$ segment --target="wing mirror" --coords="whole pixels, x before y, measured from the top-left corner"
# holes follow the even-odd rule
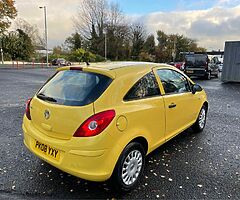
[[[192,85],[192,94],[195,94],[197,92],[201,92],[203,90],[201,86],[197,84],[193,84],[195,85]]]

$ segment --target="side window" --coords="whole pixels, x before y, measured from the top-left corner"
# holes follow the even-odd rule
[[[124,100],[135,100],[144,98],[153,96],[160,95],[160,90],[154,74],[155,73],[151,72],[149,73],[143,77],[130,89],[126,95],[125,94]]]
[[[176,93],[180,93],[189,92],[191,91],[188,81],[183,75],[173,70],[165,69],[167,70],[163,69],[164,70],[158,70],[157,73],[160,78],[164,89],[166,94]]]

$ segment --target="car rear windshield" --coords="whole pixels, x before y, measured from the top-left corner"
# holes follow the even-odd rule
[[[59,72],[43,86],[43,88],[38,92],[37,97],[42,100],[62,105],[73,106],[83,106],[89,104],[93,102],[100,97],[103,92],[105,91],[112,81],[112,79],[104,75],[93,73],[86,72],[75,70],[69,70],[65,71],[61,71]]]
[[[204,67],[206,64],[207,60],[207,56],[205,55],[186,55],[185,58],[186,62],[185,62],[186,64],[184,65],[188,66],[197,67],[202,67],[200,66]]]

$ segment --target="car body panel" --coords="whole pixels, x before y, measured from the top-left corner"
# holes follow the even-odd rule
[[[167,140],[171,138],[177,134],[177,133],[181,132],[187,128],[195,122],[198,114],[198,109],[195,109],[202,106],[202,102],[194,97],[193,98],[194,95],[190,92],[186,93],[169,95],[165,95],[164,97],[166,116],[166,129],[165,136]],[[176,107],[172,108],[169,108],[170,105],[175,103]],[[178,117],[181,116],[181,118]]]
[[[180,132],[181,132],[189,127],[195,122],[201,108],[203,104],[208,99],[204,98],[206,95],[204,91],[203,91],[197,95],[196,95],[191,92],[180,93],[174,94],[165,94],[165,92],[159,76],[157,76],[157,70],[166,69],[171,69],[181,74],[187,79],[189,83],[193,85],[195,83],[185,75],[181,70],[175,69],[168,67],[155,67],[154,72],[157,78],[163,98],[165,107],[166,119],[166,124],[165,139],[168,140],[172,138]],[[168,108],[171,104],[175,104],[177,106],[173,108]],[[179,116],[181,116],[181,119],[179,119]]]
[[[62,139],[70,139],[82,123],[90,116],[94,114],[93,103],[85,106],[69,106],[59,105],[52,103],[47,102],[39,99],[35,96],[32,100],[30,106],[31,107],[32,125],[37,129],[47,135],[51,137]],[[48,112],[49,117],[47,120],[44,113]]]

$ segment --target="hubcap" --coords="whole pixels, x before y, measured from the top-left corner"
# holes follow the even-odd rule
[[[204,109],[202,109],[199,116],[199,126],[202,130],[204,128],[206,119],[206,110]]]
[[[142,161],[142,156],[141,152],[137,150],[134,150],[130,152],[124,161],[122,171],[122,179],[124,183],[124,184],[129,185],[133,184],[137,179],[140,173],[142,168],[142,164],[143,160]]]

